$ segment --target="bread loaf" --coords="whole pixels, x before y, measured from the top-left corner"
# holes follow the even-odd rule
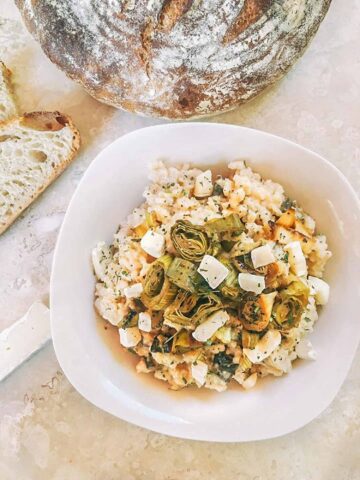
[[[15,0],[30,31],[37,38],[48,57],[72,78],[83,85],[90,94],[101,101],[130,111],[148,115],[179,119],[212,114],[230,109],[256,95],[285,74],[302,53],[317,30],[332,0],[90,0],[86,1],[74,0]]]
[[[57,112],[34,112],[20,117],[16,117],[6,122],[0,123],[0,235],[25,208],[64,170],[74,157],[79,148],[80,138],[78,131],[69,118]]]
[[[11,71],[6,67],[4,63],[0,61],[0,122],[5,121],[17,115],[18,113],[12,84],[11,79]]]

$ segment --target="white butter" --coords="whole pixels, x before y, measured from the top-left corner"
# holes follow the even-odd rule
[[[274,351],[281,343],[281,333],[277,330],[269,330],[261,339],[257,344],[254,349],[243,348],[243,353],[248,357],[251,362],[255,364],[260,363],[271,355]]]
[[[143,287],[141,283],[136,283],[124,289],[124,293],[125,297],[129,299],[134,298],[139,298],[141,295],[143,291]]]
[[[164,254],[165,248],[165,237],[158,233],[151,230],[148,230],[145,234],[141,240],[140,244],[143,250],[150,255],[155,258],[159,258]]]
[[[290,267],[297,276],[303,276],[307,275],[307,266],[305,257],[302,251],[301,244],[299,241],[291,242],[284,246],[284,250],[289,253],[289,261]]]
[[[207,197],[211,195],[213,191],[212,174],[211,170],[206,170],[208,171],[203,172],[196,177],[195,182],[194,195],[201,198],[203,197]]]
[[[149,313],[145,312],[141,312],[140,314],[139,312],[138,323],[138,328],[143,331],[146,332],[150,332],[152,327],[151,322],[151,317]]]
[[[200,387],[204,385],[208,371],[208,365],[202,362],[197,362],[196,364],[192,364],[191,367],[191,373],[198,387]]]
[[[308,279],[308,283],[311,290],[311,292],[315,297],[316,303],[320,305],[324,305],[328,303],[330,292],[330,286],[323,280],[316,277],[309,276]]]
[[[210,287],[214,289],[218,287],[225,279],[228,275],[229,271],[223,264],[214,257],[210,255],[205,255],[203,258],[197,271],[199,272],[202,277],[206,280]]]
[[[208,319],[204,322],[198,326],[192,334],[195,339],[200,342],[204,342],[211,338],[215,332],[225,324],[230,318],[227,312],[223,310],[211,314]]]
[[[119,331],[120,341],[121,345],[127,348],[130,348],[136,346],[141,340],[141,334],[138,328],[136,327],[129,327],[131,328],[124,329],[120,328]]]
[[[238,276],[238,281],[241,288],[246,291],[252,292],[256,294],[260,294],[265,288],[265,279],[263,276],[250,274],[248,273],[240,273]]]
[[[251,251],[251,258],[255,269],[261,267],[265,266],[272,263],[276,261],[276,259],[273,253],[271,246],[268,244],[256,248]]]

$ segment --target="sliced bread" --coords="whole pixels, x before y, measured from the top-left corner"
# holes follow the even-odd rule
[[[68,117],[58,112],[33,112],[0,124],[0,234],[5,231],[20,213],[63,171],[72,160],[80,146],[80,137],[79,132]]]
[[[11,71],[6,67],[4,63],[0,61],[0,123],[18,115],[18,111],[16,103],[12,84],[11,79]]]

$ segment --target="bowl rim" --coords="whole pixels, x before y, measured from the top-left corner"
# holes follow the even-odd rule
[[[174,122],[149,126],[133,130],[120,136],[110,143],[95,156],[87,168],[76,188],[67,207],[57,239],[52,262],[50,284],[50,321],[52,335],[55,329],[55,314],[51,307],[55,294],[55,285],[56,267],[60,246],[67,222],[81,186],[85,183],[92,170],[106,153],[125,138],[135,137],[145,131],[158,131],[171,129],[208,128],[219,128],[239,130],[246,132],[256,132],[261,135],[286,144],[316,158],[335,174],[347,189],[360,214],[360,200],[349,180],[337,167],[324,157],[308,148],[286,138],[254,128],[246,127],[241,125],[210,122]],[[172,433],[167,424],[160,420],[156,425],[149,418],[144,416],[137,418],[136,416],[130,419],[122,417],[100,401],[90,396],[88,391],[85,391],[69,369],[64,366],[62,349],[57,340],[57,335],[53,336],[53,345],[58,362],[69,382],[86,400],[102,410],[137,426],[172,437],[199,441],[229,443],[237,442],[260,441],[283,436],[301,429],[317,417],[332,403],[346,379],[354,359],[360,340],[360,329],[359,331],[357,343],[346,366],[346,371],[338,388],[332,396],[328,396],[325,402],[305,419],[295,426],[291,425],[273,434],[264,435],[260,437],[245,439],[237,439],[233,436],[226,438],[214,436],[210,438],[202,433],[198,434],[191,424],[192,431],[183,431]]]

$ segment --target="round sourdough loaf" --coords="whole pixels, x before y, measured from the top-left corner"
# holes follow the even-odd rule
[[[178,119],[207,115],[228,110],[253,97],[282,76],[300,56],[317,30],[332,0],[60,0],[16,0],[28,28],[37,39],[50,59],[73,79],[82,84],[91,95],[105,103],[141,114]]]

